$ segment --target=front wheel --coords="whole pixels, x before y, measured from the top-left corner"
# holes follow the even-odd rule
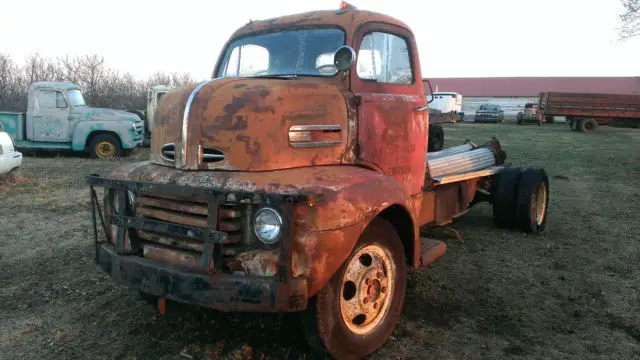
[[[107,158],[120,157],[122,154],[122,148],[119,140],[116,136],[109,134],[99,134],[93,138],[90,144],[90,153],[93,158]]]
[[[315,350],[338,359],[359,359],[378,350],[389,339],[399,322],[405,296],[407,271],[403,247],[396,229],[387,221],[377,217],[363,233],[350,256],[324,287],[311,300],[307,309],[302,313],[301,320],[308,342]]]

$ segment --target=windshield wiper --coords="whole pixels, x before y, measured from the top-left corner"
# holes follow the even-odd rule
[[[299,75],[293,74],[274,74],[272,75],[260,75],[248,76],[251,78],[258,78],[277,79],[297,79]]]

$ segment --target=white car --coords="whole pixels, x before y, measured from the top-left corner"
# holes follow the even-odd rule
[[[4,176],[16,168],[20,167],[22,164],[22,153],[15,150],[14,142],[9,135],[5,132],[0,132],[0,176]]]

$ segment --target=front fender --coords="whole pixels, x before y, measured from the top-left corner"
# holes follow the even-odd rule
[[[412,217],[415,226],[418,210],[411,197],[397,180],[391,177],[376,174],[370,178],[345,188],[336,193],[330,192],[324,194],[324,198],[320,197],[317,204],[309,204],[296,207],[294,216],[296,227],[293,243],[292,275],[297,276],[302,275],[308,277],[308,295],[312,296],[324,286],[348,258],[363,232],[372,220],[389,207],[394,206],[402,206]]]
[[[72,138],[72,149],[79,151],[83,150],[87,144],[87,140],[95,131],[109,132],[114,133],[120,140],[123,149],[128,149],[135,148],[141,141],[136,138],[135,130],[133,128],[133,123],[129,121],[120,121],[107,120],[103,121],[85,121],[77,124],[74,130]]]

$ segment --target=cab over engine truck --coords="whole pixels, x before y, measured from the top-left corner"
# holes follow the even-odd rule
[[[34,82],[28,89],[26,113],[18,112],[0,112],[0,130],[8,133],[15,143],[16,148],[23,150],[66,150],[85,151],[95,158],[108,158],[127,155],[134,149],[142,145],[144,133],[143,123],[137,115],[123,111],[91,107],[87,106],[79,86],[69,82]]]
[[[465,213],[470,206],[483,201],[492,203],[495,225],[536,234],[546,229],[549,181],[544,169],[506,166],[505,154],[496,138],[479,147],[470,142],[427,155],[429,120],[415,38],[409,27],[393,17],[345,6],[333,11],[318,11],[247,23],[232,35],[219,56],[212,80],[171,90],[158,104],[149,160],[123,166],[104,176],[90,173],[87,177],[91,194],[96,264],[116,281],[132,287],[164,313],[167,299],[223,311],[296,312],[312,348],[339,359],[361,358],[381,348],[397,326],[404,303],[408,271],[428,265],[445,252],[445,242],[421,236]],[[96,187],[104,188],[101,200]]]

